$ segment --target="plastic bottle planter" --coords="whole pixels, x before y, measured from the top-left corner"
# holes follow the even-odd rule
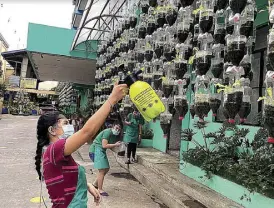
[[[174,105],[175,109],[179,114],[179,120],[183,120],[185,116],[188,111],[188,102],[186,96],[184,94],[184,90],[183,92],[184,85],[187,85],[186,80],[178,80],[176,84],[177,84],[178,88],[178,95],[175,95],[174,98]]]
[[[251,103],[246,101],[243,101],[243,102],[240,109],[238,114],[240,118],[240,124],[242,124],[246,122],[247,118],[251,111]]]
[[[241,80],[240,81],[243,88],[243,101],[240,109],[238,114],[240,117],[240,123],[243,124],[246,120],[248,115],[250,114],[251,110],[251,102],[250,98],[252,94],[252,88],[248,85],[250,85],[250,80],[247,78],[241,78]]]
[[[267,129],[268,133],[268,142],[274,144],[274,107],[273,105],[265,104],[264,109],[264,127]]]
[[[156,19],[155,21],[154,16],[150,16],[148,20],[147,27],[147,33],[148,35],[152,35],[153,33],[156,29]]]
[[[268,54],[267,56],[271,71],[272,70],[274,70],[274,30],[273,27],[270,31],[268,39]]]
[[[220,78],[220,77],[223,73],[224,65],[223,61],[219,59],[212,59],[211,71],[215,79],[216,78]]]
[[[192,119],[194,119],[195,115],[195,105],[193,104],[191,104],[189,108],[191,116],[192,116]]]
[[[180,0],[180,2],[183,8],[184,7],[191,6],[193,4],[194,0]]]
[[[246,7],[247,1],[248,0],[229,0],[229,5],[234,14],[241,14],[245,7]]]
[[[214,38],[214,42],[217,44],[225,44],[225,39],[226,33],[225,26],[223,25],[219,25],[215,27]]]
[[[153,79],[154,89],[159,91],[162,86],[163,68],[163,62],[161,60],[157,59],[153,61]]]
[[[180,8],[179,13],[178,11],[177,28],[177,37],[180,43],[184,43],[188,37],[190,32],[192,32],[193,26],[194,28],[193,24],[192,9],[191,7],[186,7],[188,8]]]
[[[249,39],[247,48],[247,53],[242,60],[239,65],[242,67],[243,67],[244,71],[244,75],[242,76],[245,78],[249,78],[251,82],[253,77],[252,66],[252,42],[250,40],[252,39]]]
[[[213,12],[213,5],[211,0],[201,0],[201,4],[203,8],[203,9],[200,10],[200,16],[199,25],[202,32],[203,33],[209,32],[211,29],[212,28],[214,19],[213,18],[214,13]]]
[[[177,8],[176,8],[172,6],[168,6],[167,8],[166,15],[165,14],[166,22],[170,25],[168,26],[172,26],[175,22],[177,18],[178,12],[177,13]]]
[[[163,82],[162,83],[162,88],[164,97],[167,98],[172,94],[174,86],[175,85],[169,82],[165,81]]]
[[[165,43],[163,49],[164,49],[164,53],[163,54],[167,61],[172,61],[175,57],[176,53],[175,48],[173,43],[169,42],[170,43]]]
[[[215,55],[213,59],[211,59],[211,71],[215,79],[216,78],[221,78],[219,77],[223,74],[224,68],[224,59],[222,57],[223,50],[223,46],[219,44],[213,46],[213,50]]]
[[[130,16],[129,20],[130,26],[131,28],[135,28],[137,24],[137,18],[134,14],[133,16]]]
[[[211,63],[212,54],[211,52],[203,51],[198,51],[196,54],[196,62],[197,74],[200,75],[205,75],[208,71],[210,69]]]
[[[224,99],[224,107],[229,118],[229,123],[234,124],[235,122],[235,118],[239,111],[241,107],[242,103],[243,96],[243,92],[239,91],[234,91],[236,92],[233,92],[225,94]]]
[[[152,83],[152,76],[153,78],[152,69],[152,64],[150,62],[146,62],[144,66],[145,70],[144,68],[143,77],[143,81],[147,82],[150,86]]]
[[[186,61],[183,61],[179,60],[175,62],[175,74],[177,79],[183,79],[184,76],[188,69],[188,66]]]
[[[167,138],[168,136],[169,131],[171,126],[172,115],[168,110],[168,100],[167,98],[163,98],[163,102],[165,106],[165,112],[163,112],[160,116],[160,124],[164,134],[164,138]]]
[[[224,12],[226,13],[225,18],[225,25],[226,33],[232,35],[234,31],[234,24],[232,19],[230,18],[233,13],[230,7],[227,7],[226,11]]]
[[[221,100],[214,98],[210,98],[209,100],[209,104],[213,114],[212,113],[213,117],[216,117],[217,116],[217,112],[221,104]]]
[[[208,117],[207,116],[210,110],[210,106],[208,101],[200,101],[196,102],[195,100],[195,116],[196,114],[199,118],[199,121],[202,122],[204,121],[204,117]]]
[[[193,26],[195,27],[194,28],[193,43],[193,47],[198,47],[198,41],[199,31],[200,29],[198,24],[197,24]]]
[[[218,10],[216,13],[215,23],[214,36],[214,43],[217,44],[225,44],[226,29],[225,28],[225,14],[223,10]]]
[[[227,39],[227,52],[228,58],[232,63],[234,65],[238,67],[245,54],[246,48],[246,44],[247,40],[245,36],[239,34],[239,23],[238,23],[235,25],[236,27],[233,35],[229,36]],[[240,20],[235,20],[238,21]]]
[[[272,26],[274,22],[274,2],[269,1],[269,21]]]
[[[154,7],[158,6],[157,5],[157,0],[149,0],[149,6]]]
[[[143,13],[147,14],[149,9],[149,4],[148,0],[142,0],[140,1],[141,9],[142,13]]]
[[[152,47],[153,41],[153,39],[151,35],[147,35],[146,38],[145,53],[145,55],[144,56],[146,61],[149,62],[152,60],[154,52]]]
[[[229,2],[229,0],[215,0],[215,5],[217,10],[222,10],[226,8]]]

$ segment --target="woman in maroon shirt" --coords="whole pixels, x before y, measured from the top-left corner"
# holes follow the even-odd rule
[[[108,115],[111,111],[113,106],[125,96],[127,90],[127,86],[123,84],[124,85],[115,85],[114,89],[106,102],[86,123],[81,130],[67,138],[62,135],[67,135],[68,129],[68,121],[65,117],[58,113],[45,114],[39,118],[37,126],[37,137],[38,141],[35,159],[36,170],[41,181],[42,175],[47,187],[49,195],[51,199],[53,208],[87,208],[87,192],[88,190],[94,197],[97,204],[100,198],[99,193],[91,184],[87,184],[85,176],[84,168],[78,165],[70,155],[77,150],[89,140],[94,137],[99,129],[103,124]],[[41,172],[41,167],[43,147],[45,150],[43,156],[43,175]]]

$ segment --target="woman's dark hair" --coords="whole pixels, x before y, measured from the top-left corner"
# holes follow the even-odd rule
[[[58,121],[61,118],[59,112],[55,112],[53,113],[47,113],[41,116],[40,117],[37,124],[37,137],[38,141],[37,142],[37,146],[35,160],[36,171],[37,171],[39,178],[40,181],[42,177],[41,170],[41,162],[43,147],[50,144],[50,140],[48,132],[49,127],[54,126]]]

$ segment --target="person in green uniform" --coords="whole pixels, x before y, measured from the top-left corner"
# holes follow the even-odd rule
[[[137,143],[141,143],[141,139],[142,125],[144,124],[144,120],[143,118],[137,110],[138,109],[134,109],[133,113],[131,113],[127,116],[127,120],[125,121],[126,127],[126,132],[124,138],[124,140],[127,144],[127,159],[126,164],[128,164],[136,162],[136,155]],[[131,155],[132,153],[132,160],[130,160]]]
[[[110,128],[106,129],[99,133],[95,139],[90,147],[89,151],[90,157],[94,163],[94,169],[98,169],[99,173],[98,173],[96,181],[95,180],[94,185],[99,191],[101,196],[108,196],[108,192],[107,194],[103,189],[103,184],[105,175],[108,173],[110,167],[106,152],[107,149],[109,149],[120,146],[121,142],[117,141],[121,130],[121,126],[118,124],[114,124],[112,128]]]

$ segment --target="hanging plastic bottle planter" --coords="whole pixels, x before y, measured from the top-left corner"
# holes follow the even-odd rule
[[[208,77],[204,76],[200,77],[198,77],[197,83],[195,89],[195,116],[196,114],[199,118],[199,121],[203,123],[205,116],[206,118],[210,110],[209,99],[209,91],[206,83],[210,82],[209,81]]]
[[[251,111],[251,104],[252,88],[250,86],[250,80],[247,78],[241,78],[241,84],[243,88],[243,100],[241,106],[241,107],[238,114],[240,118],[240,124],[242,124],[246,122],[247,118]]]
[[[273,98],[274,80],[274,72],[272,71],[268,71],[266,75],[265,83],[266,85],[265,97],[264,97],[258,100],[264,100],[264,116],[263,114],[264,127],[267,129],[268,133],[268,143],[274,144],[274,102]]]
[[[147,28],[146,17],[143,13],[140,17],[140,22],[138,26],[138,38],[143,39],[144,39],[147,33]]]
[[[161,112],[160,119],[160,124],[163,131],[164,137],[165,138],[169,137],[168,136],[169,131],[171,126],[172,116],[173,115],[169,112],[168,107],[169,103],[168,105],[168,99],[166,98],[164,98],[162,99],[165,107],[165,110],[162,114]]]
[[[154,31],[155,32],[156,30],[156,21],[154,13],[155,12],[154,8],[150,8],[149,11],[149,15],[147,21],[147,33],[148,35],[152,35]]]
[[[241,14],[245,7],[246,7],[247,1],[248,0],[229,0],[229,5],[234,14]]]
[[[193,104],[191,104],[189,108],[192,119],[196,118],[195,117],[195,105]]]
[[[153,37],[151,35],[147,35],[145,39],[145,54],[144,56],[146,61],[149,62],[152,60],[154,53],[152,45],[153,47]]]
[[[182,6],[183,7],[187,7],[192,5],[194,1],[195,0],[180,0],[180,2]]]
[[[196,73],[199,75],[204,75],[207,73],[211,66],[212,50],[210,46],[210,45],[213,41],[213,38],[211,34],[210,33],[206,33],[204,34],[200,34],[198,38],[199,41],[201,45],[201,50],[197,51],[195,61],[196,59],[196,64],[195,64],[197,69]]]
[[[238,114],[242,105],[243,97],[243,89],[240,82],[240,78],[244,73],[244,71],[242,67],[237,67],[233,66],[228,68],[227,73],[228,73],[230,78],[229,85],[228,87],[225,87],[224,92],[224,108],[229,118],[229,123],[234,124],[236,115]]]
[[[245,54],[246,48],[246,44],[247,40],[246,36],[240,34],[240,18],[239,14],[233,17],[235,25],[235,27],[233,35],[227,37],[227,51],[229,60],[231,61],[233,65],[238,66],[240,66],[239,65]]]
[[[161,78],[163,79],[162,82],[162,88],[163,94],[165,98],[170,98],[168,97],[172,94],[174,87],[174,80],[172,78],[172,70],[173,64],[169,62],[165,62],[167,63],[164,63],[164,69],[165,77]]]
[[[225,14],[224,10],[217,10],[216,14],[215,23],[214,36],[213,36],[215,45],[216,44],[225,44],[226,29],[225,28]]]
[[[147,14],[149,9],[149,1],[147,0],[140,0],[140,4],[142,13]]]
[[[219,77],[223,74],[224,68],[224,58],[222,58],[222,54],[224,49],[223,45],[220,44],[216,44],[212,46],[213,54],[215,55],[213,59],[211,59],[211,71],[214,78],[221,78]]]
[[[153,64],[153,81],[154,89],[157,91],[161,89],[162,85],[163,69],[163,61],[159,59],[155,59],[152,64]]]
[[[156,7],[158,5],[157,0],[149,0],[149,6],[152,7]]]
[[[153,74],[152,71],[153,70],[152,67],[152,63],[148,62],[147,61],[144,65],[144,72],[142,73],[143,75],[143,81],[147,82],[150,86],[152,83]]]
[[[170,0],[168,4],[165,6],[166,10],[166,16],[165,14],[166,22],[170,25],[168,26],[172,26],[175,22],[177,18],[178,13],[177,8],[174,2],[172,1],[174,0]]]
[[[164,1],[160,1],[158,7],[157,6],[156,20],[157,26],[158,28],[162,28],[166,22],[165,15],[166,17],[166,9],[164,3]]]
[[[183,79],[183,78],[185,74],[188,70],[188,62],[185,58],[186,53],[187,55],[188,50],[188,46],[184,44],[179,44],[176,46],[177,54],[177,55],[174,61],[175,66],[175,70],[174,72],[176,76],[176,79]]]
[[[188,81],[179,79],[179,80],[176,81],[175,85],[177,85],[178,89],[178,95],[175,95],[174,98],[174,106],[176,110],[179,114],[179,120],[183,120],[185,116],[188,111],[188,103],[187,98],[185,94],[185,91],[184,86],[186,86]]]
[[[202,9],[200,11],[200,16],[199,25],[202,32],[202,33],[206,33],[210,31],[212,28],[214,20],[213,15],[214,17],[213,8],[213,4],[212,0],[201,0],[201,5]]]
[[[247,4],[241,16],[241,21],[240,34],[246,36],[247,38],[251,36],[254,36],[254,25],[255,15],[255,11],[256,5],[255,7],[252,0],[248,0]]]
[[[165,35],[165,30],[163,28],[159,28],[156,32],[155,34],[156,42],[155,40],[154,52],[157,58],[160,59],[163,55],[164,49],[165,37],[166,33]]]
[[[252,66],[252,47],[253,39],[254,38],[250,37],[247,42],[247,52],[246,54],[242,60],[239,65],[244,68],[244,73],[243,77],[245,78],[249,78],[249,79],[251,82],[253,77]]]
[[[229,0],[215,0],[216,11],[217,10],[224,10],[227,6],[229,2]]]
[[[184,43],[189,35],[193,26],[192,8],[190,7],[186,7],[188,8],[180,8],[179,13],[178,11],[177,28],[177,37],[180,43]]]

